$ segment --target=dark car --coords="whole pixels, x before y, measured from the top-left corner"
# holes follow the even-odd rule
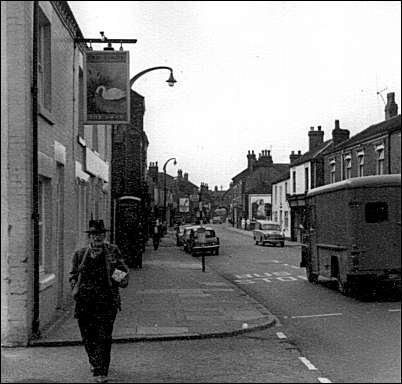
[[[191,228],[186,239],[185,250],[193,255],[205,253],[219,255],[220,241],[215,232],[214,228],[208,227],[198,226],[198,228]],[[201,236],[200,232],[204,232]]]

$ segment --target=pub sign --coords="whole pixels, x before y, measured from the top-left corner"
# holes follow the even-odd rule
[[[87,51],[84,58],[84,124],[128,124],[130,121],[130,90],[129,67],[129,51]]]

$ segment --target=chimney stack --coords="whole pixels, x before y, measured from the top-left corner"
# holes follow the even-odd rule
[[[184,173],[184,180],[188,181],[188,173]]]
[[[290,162],[291,164],[296,160],[301,157],[301,152],[300,149],[296,155],[295,152],[296,151],[291,151],[291,153],[289,157],[290,158]]]
[[[256,162],[256,156],[253,149],[251,154],[249,149],[247,156],[248,162],[248,170],[251,171],[253,170]]]
[[[310,130],[308,134],[309,138],[309,151],[311,151],[317,148],[324,142],[323,137],[324,137],[324,133],[321,129],[321,126],[317,126],[317,131],[314,130],[314,127],[310,127]]]
[[[350,133],[350,131],[345,129],[341,129],[340,127],[339,120],[335,120],[335,127],[333,131],[332,132],[332,138],[334,146],[338,145],[339,144],[348,139],[349,139]]]
[[[157,183],[158,181],[158,163],[156,162],[157,163],[150,162],[148,170],[148,175],[152,180],[153,182]]]
[[[395,102],[395,93],[393,92],[387,94],[387,103],[385,107],[385,120],[388,120],[398,115],[398,107],[396,103]]]
[[[182,178],[182,170],[180,169],[178,169],[178,175],[177,173],[178,177],[178,178]]]

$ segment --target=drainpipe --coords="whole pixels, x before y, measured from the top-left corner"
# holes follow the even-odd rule
[[[32,212],[33,234],[33,309],[32,332],[32,339],[39,338],[40,334],[39,329],[39,257],[39,196],[38,190],[39,186],[38,177],[38,83],[37,79],[38,63],[38,53],[37,44],[39,24],[38,11],[38,1],[33,1],[33,50],[32,83]]]

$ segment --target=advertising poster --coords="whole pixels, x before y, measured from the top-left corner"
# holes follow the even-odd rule
[[[271,212],[272,208],[271,204],[272,202],[271,198],[271,194],[266,194],[262,195],[249,195],[249,218],[258,220],[265,219],[271,219]]]
[[[179,201],[179,212],[189,212],[190,202],[189,198],[180,198]]]
[[[129,124],[130,118],[129,51],[89,51],[84,56],[84,124]]]

